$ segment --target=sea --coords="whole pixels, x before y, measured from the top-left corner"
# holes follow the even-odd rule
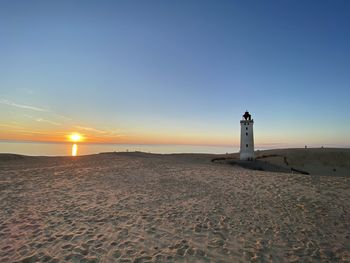
[[[139,144],[98,144],[78,143],[75,147],[73,143],[53,143],[31,142],[12,142],[2,141],[0,144],[0,153],[9,153],[33,156],[71,156],[73,152],[73,148],[77,155],[84,155],[95,154],[103,152],[131,152],[138,151],[150,153],[158,153],[162,154],[177,153],[206,153],[221,154],[238,152],[239,148],[232,146],[217,146],[183,145],[159,145],[151,144],[153,145]]]

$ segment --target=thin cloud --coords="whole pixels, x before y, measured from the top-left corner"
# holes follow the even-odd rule
[[[2,104],[15,107],[19,108],[26,109],[34,111],[45,112],[50,112],[46,109],[45,109],[38,107],[26,105],[18,104],[8,100],[2,99],[0,99],[0,104]]]
[[[121,137],[125,135],[123,134],[122,134],[120,130],[106,130],[96,129],[91,127],[81,126],[73,126],[76,128],[81,130],[88,131],[95,133],[99,133],[100,134],[104,136],[102,137]]]
[[[17,129],[24,129],[25,127],[17,125],[9,124],[0,124],[0,127],[12,128]]]
[[[0,127],[3,126],[10,128],[13,128],[11,129],[6,131],[8,132],[12,132],[12,131],[16,133],[18,134],[16,135],[21,134],[21,135],[25,134],[37,134],[41,135],[45,136],[43,135],[48,135],[45,131],[31,130],[27,129],[29,128],[21,127],[10,127],[9,125],[5,126],[7,125],[0,125]],[[50,134],[51,136],[51,133]]]
[[[70,121],[73,119],[66,116],[55,113],[53,113],[56,117],[60,118],[66,121]]]
[[[51,124],[51,125],[60,126],[63,124],[49,120],[41,118],[36,118],[35,121],[39,122],[43,122]],[[22,115],[28,118],[33,119],[34,119],[34,117],[30,115],[26,114]]]
[[[109,136],[118,137],[122,137],[126,135],[124,134],[123,134],[121,130],[108,130],[105,132],[107,132]]]
[[[0,104],[6,105],[23,109],[25,109],[40,112],[45,112],[49,113],[62,120],[66,121],[70,121],[73,119],[66,116],[59,114],[56,113],[44,108],[28,105],[19,104],[9,100],[4,99],[0,99]],[[33,118],[33,116],[25,114],[23,115],[29,118]],[[54,121],[52,124],[55,123]],[[56,124],[58,124],[57,122]],[[60,123],[59,125],[61,125]]]
[[[89,131],[102,134],[106,134],[107,132],[103,130],[95,129],[95,128],[80,126],[73,126],[76,128],[82,130]]]
[[[37,122],[43,122],[53,125],[57,126],[61,126],[63,124],[52,121],[40,118],[36,119]]]

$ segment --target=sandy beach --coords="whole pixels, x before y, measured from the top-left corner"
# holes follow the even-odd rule
[[[138,153],[111,153],[77,157],[19,157],[1,154],[0,164],[0,262],[294,262],[350,262],[350,177],[309,175],[248,170],[240,167],[211,162],[212,155],[187,154],[179,155],[161,155]]]

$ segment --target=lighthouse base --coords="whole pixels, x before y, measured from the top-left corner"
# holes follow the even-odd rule
[[[254,151],[253,153],[249,152],[240,152],[240,160],[251,161],[255,159],[254,155]]]

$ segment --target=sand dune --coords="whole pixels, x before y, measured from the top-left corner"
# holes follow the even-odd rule
[[[73,158],[69,157],[44,157],[0,158],[0,262],[248,262],[303,262],[350,262],[350,181],[349,177],[315,176],[247,170],[239,167],[210,162],[212,155],[156,155],[140,153],[104,154]]]
[[[264,151],[259,151],[257,155],[258,157],[262,157],[267,156],[267,157],[260,160],[262,160],[288,168],[293,167],[298,170],[306,171],[311,174],[321,175],[344,176],[350,176],[350,149],[332,148],[308,148],[306,149],[283,149]],[[272,157],[268,157],[269,155]]]
[[[213,160],[220,163],[237,164],[247,168],[259,170],[278,172],[284,172],[291,173],[291,172],[315,175],[336,176],[343,176],[350,177],[350,149],[342,148],[294,148],[290,149],[281,149],[257,151],[255,152],[256,162],[239,162],[239,153],[224,155],[216,155]]]

